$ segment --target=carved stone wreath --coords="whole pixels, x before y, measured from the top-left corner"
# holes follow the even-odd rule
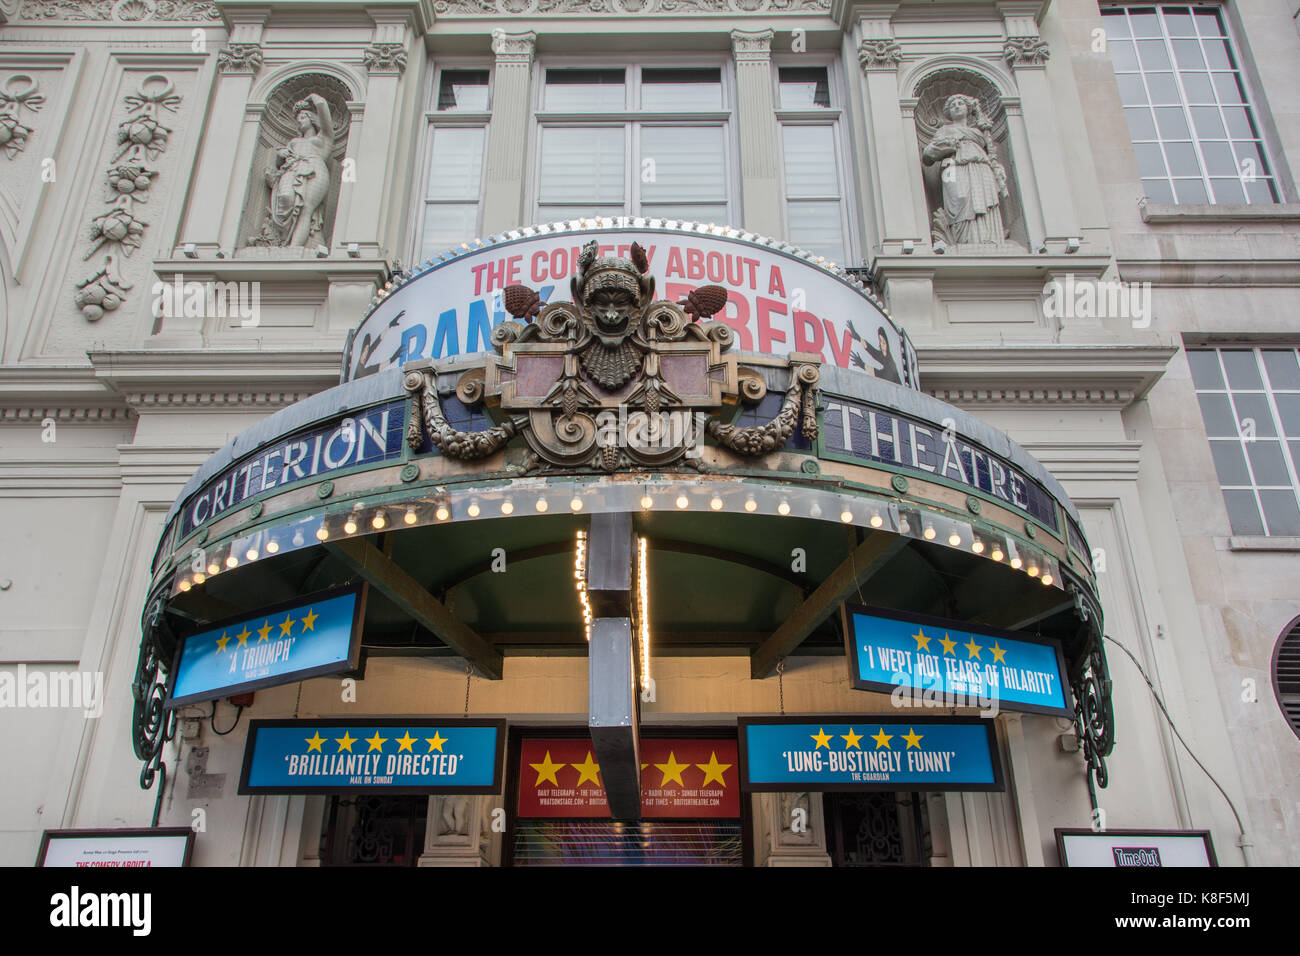
[[[821,356],[794,352],[789,355],[790,380],[780,412],[767,423],[742,428],[724,421],[740,402],[755,404],[767,394],[760,372],[738,366],[736,357],[727,353],[735,340],[730,326],[710,319],[727,304],[726,290],[717,286],[698,287],[679,304],[653,299],[655,283],[640,245],[633,244],[631,258],[598,257],[595,241],[584,247],[572,285],[573,301],[541,305],[537,292],[523,285],[503,289],[503,304],[513,318],[494,328],[491,342],[498,353],[483,368],[464,373],[457,384],[456,397],[464,406],[485,405],[497,425],[481,431],[459,431],[448,422],[438,393],[433,363],[408,373],[404,383],[413,400],[407,442],[418,451],[427,439],[446,456],[469,462],[495,454],[520,435],[531,449],[523,467],[586,468],[610,471],[682,465],[698,468],[704,432],[738,455],[757,457],[782,449],[799,424],[808,439],[816,439],[815,393]]]

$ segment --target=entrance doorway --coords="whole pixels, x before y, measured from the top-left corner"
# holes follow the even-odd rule
[[[423,851],[429,800],[428,796],[393,796],[364,795],[354,797],[330,796],[324,817],[320,856],[321,865],[355,867],[416,866]]]
[[[923,794],[915,792],[833,792],[824,794],[824,808],[828,852],[834,867],[904,867],[927,866],[931,853],[928,811]]]

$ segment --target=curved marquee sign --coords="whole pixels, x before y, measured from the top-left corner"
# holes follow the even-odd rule
[[[351,336],[345,355],[341,381],[347,382],[419,359],[444,358],[491,349],[491,329],[507,319],[501,290],[519,283],[537,290],[543,303],[570,300],[570,283],[582,245],[595,238],[600,244],[598,255],[628,256],[633,241],[644,247],[657,284],[656,297],[675,302],[703,284],[720,285],[728,291],[728,305],[714,318],[733,328],[739,349],[784,356],[790,352],[818,353],[824,364],[859,370],[896,383],[917,387],[915,351],[873,296],[841,270],[817,264],[783,243],[720,227],[641,228],[638,224],[648,220],[619,220],[635,228],[570,228],[560,223],[526,228],[458,253],[449,253],[381,298]]]

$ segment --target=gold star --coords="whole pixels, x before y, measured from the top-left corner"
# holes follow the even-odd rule
[[[583,763],[570,765],[579,771],[579,778],[574,788],[581,787],[584,781],[589,780],[596,786],[601,786],[598,779],[599,765],[593,761],[592,754],[589,750]]]
[[[244,647],[247,645],[247,641],[250,636],[250,632],[245,624],[243,631],[236,635],[238,643],[237,647]]]
[[[662,772],[661,788],[667,784],[670,780],[675,780],[679,786],[684,788],[684,782],[681,776],[682,771],[691,765],[684,763],[678,764],[675,760],[675,755],[673,751],[670,751],[669,761],[661,764],[655,764],[656,768]]]
[[[832,736],[825,733],[823,728],[819,728],[819,733],[815,735],[809,735],[817,742],[815,749],[825,747],[829,750],[829,743]]]
[[[305,741],[308,745],[308,753],[314,751],[323,753],[321,746],[324,740],[317,731],[312,738],[306,738]]]
[[[346,730],[344,737],[336,739],[340,752],[345,750],[351,753],[352,751],[352,744],[356,742],[356,738],[351,738],[349,733]]]
[[[370,745],[369,748],[368,753],[377,750],[382,751],[382,746],[387,740],[387,738],[381,738],[376,729],[374,736],[365,740]]]
[[[217,639],[216,644],[218,649],[218,653],[224,653],[227,649],[227,645],[231,637],[223,631],[223,635]]]
[[[975,643],[972,636],[968,642],[964,646],[968,649],[969,655],[969,659],[980,659],[979,654],[983,647]]]
[[[307,631],[314,630],[314,623],[318,616],[313,609],[309,609],[309,613],[300,619],[303,625],[303,632]]]
[[[281,629],[281,637],[286,637],[291,636],[292,625],[295,623],[287,612],[285,620],[278,625]]]
[[[1006,650],[1000,648],[999,644],[997,643],[990,649],[995,661],[1001,663],[1005,663],[1005,658]]]
[[[876,741],[876,749],[878,750],[882,748],[887,749],[892,749],[889,743],[893,735],[885,734],[882,726],[877,735],[871,735],[872,739]]]
[[[855,734],[851,726],[847,735],[840,735],[845,741],[845,745],[846,749],[851,748],[856,748],[861,749],[859,742],[862,736]]]
[[[929,636],[924,635],[923,628],[918,628],[917,634],[912,635],[913,639],[917,641],[917,650],[929,650],[929,643],[931,639]]]
[[[914,730],[914,728],[909,728],[909,735],[903,735],[903,739],[907,740],[907,747],[910,748],[915,747],[919,749],[921,740],[924,735],[917,735]]]
[[[429,745],[430,753],[434,750],[442,752],[442,745],[446,742],[446,738],[442,738],[439,731],[435,731],[435,738],[425,738]]]
[[[556,788],[560,787],[556,775],[558,770],[566,765],[562,763],[552,763],[548,749],[545,754],[544,761],[540,763],[530,763],[530,767],[538,772],[534,787],[540,786],[543,781],[549,780]]]
[[[269,640],[269,634],[272,629],[272,627],[267,620],[264,620],[264,624],[262,628],[258,629],[259,638],[258,643],[264,642]]]
[[[714,750],[708,764],[696,764],[696,766],[704,772],[704,778],[701,788],[707,787],[710,781],[716,779],[719,784],[725,788],[724,774],[732,765],[719,763]]]
[[[404,736],[400,738],[395,738],[399,746],[398,752],[407,751],[413,753],[412,746],[416,738],[410,737],[409,730],[404,732]]]
[[[943,645],[943,654],[955,654],[953,649],[957,643],[950,639],[946,631],[944,637],[944,638],[940,640],[941,645]]]

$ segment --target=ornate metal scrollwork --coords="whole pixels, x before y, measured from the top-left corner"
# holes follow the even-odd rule
[[[784,446],[802,417],[802,425],[805,436],[811,441],[816,439],[817,429],[815,409],[815,387],[820,378],[820,372],[815,364],[793,364],[789,386],[780,412],[769,422],[761,426],[739,427],[710,420],[707,427],[710,434],[726,447],[739,454],[750,457],[767,454]],[[742,385],[742,393],[750,399],[749,381]]]
[[[518,425],[512,419],[484,431],[468,432],[457,430],[450,425],[443,412],[432,373],[426,370],[409,373],[404,380],[404,386],[412,395],[413,406],[406,440],[417,451],[426,432],[434,445],[445,455],[461,460],[477,460],[493,454],[505,445],[518,431]]]
[[[134,701],[132,725],[134,753],[144,763],[139,778],[141,789],[149,790],[157,779],[161,778],[152,824],[157,826],[162,797],[166,787],[167,768],[161,757],[165,744],[174,738],[177,727],[176,711],[164,709],[168,672],[167,655],[160,643],[161,636],[171,633],[164,615],[164,599],[159,595],[150,605],[144,617],[142,640],[132,692]]]
[[[1112,699],[1112,686],[1101,636],[1095,635],[1088,638],[1085,651],[1078,659],[1071,673],[1071,683],[1076,702],[1075,728],[1086,764],[1090,796],[1095,810],[1097,804],[1095,789],[1107,787],[1108,775],[1105,760],[1113,751],[1115,726]]]

